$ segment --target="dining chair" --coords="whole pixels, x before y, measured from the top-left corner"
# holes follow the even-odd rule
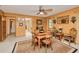
[[[42,39],[42,44],[47,50],[47,48],[51,48],[51,50],[53,50],[52,45],[52,43],[51,36],[47,35],[43,41]]]
[[[37,38],[35,33],[32,33],[32,45],[35,51],[35,47],[38,46],[38,38]]]
[[[71,37],[72,37],[71,41],[73,41],[76,45],[76,43],[77,31],[75,28],[71,28],[69,32]]]

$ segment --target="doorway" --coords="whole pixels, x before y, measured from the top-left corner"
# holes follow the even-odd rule
[[[9,34],[11,35],[15,35],[15,19],[9,19],[9,25],[10,23],[9,28]]]
[[[30,18],[25,18],[25,35],[28,39],[32,39],[32,19]]]
[[[32,30],[32,22],[31,18],[26,18],[25,21],[25,30],[29,31],[30,33]]]

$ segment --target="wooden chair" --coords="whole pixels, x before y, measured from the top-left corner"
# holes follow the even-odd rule
[[[42,46],[43,44],[46,48],[46,50],[49,46],[51,49],[52,50],[53,50],[52,46],[52,42],[51,38],[52,40],[52,35],[50,31],[48,31],[48,33],[45,38],[46,39],[42,40]]]
[[[52,42],[50,38],[46,38],[45,40],[42,40],[42,47],[43,45],[46,49],[47,52],[47,48],[51,48],[51,50],[53,50],[52,46]]]
[[[32,33],[32,46],[34,46],[34,51],[35,49],[35,47],[38,46],[38,38],[37,38],[35,33]]]
[[[75,28],[71,28],[69,31],[69,34],[65,34],[64,36],[64,40],[67,41],[68,41],[69,45],[69,47],[71,43],[75,43],[76,45],[76,41],[77,31]]]
[[[72,37],[71,41],[75,43],[76,43],[76,42],[77,30],[75,28],[71,28],[69,34],[70,32],[71,39]]]

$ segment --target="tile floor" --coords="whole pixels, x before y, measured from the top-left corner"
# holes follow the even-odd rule
[[[29,39],[31,39],[31,37],[24,37],[26,36],[22,37],[16,37],[13,35],[9,36],[6,38],[7,39],[2,42],[0,42],[0,53],[11,53],[15,44],[15,42],[21,41]]]
[[[11,35],[7,37],[6,40],[5,40],[2,42],[0,42],[0,53],[12,53],[12,52],[15,42],[21,41],[25,40],[32,39],[32,37],[28,35],[26,38],[26,36],[18,37],[13,36],[15,35]],[[72,43],[71,46],[76,48],[79,49],[79,44],[76,44],[76,45]],[[64,41],[64,43],[68,44],[69,43]],[[79,50],[77,50],[76,53],[79,53]],[[62,42],[63,42],[63,41],[62,40]]]

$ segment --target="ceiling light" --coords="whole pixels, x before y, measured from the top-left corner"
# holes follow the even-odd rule
[[[40,15],[43,15],[45,13],[41,12],[40,11]]]

